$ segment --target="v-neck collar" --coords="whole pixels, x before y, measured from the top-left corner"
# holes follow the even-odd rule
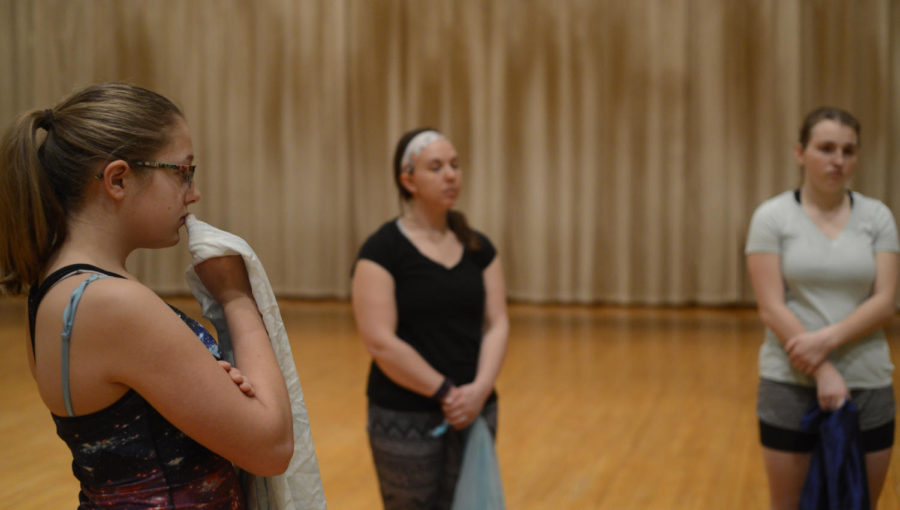
[[[435,265],[447,271],[452,271],[462,264],[465,257],[466,249],[463,245],[463,250],[458,261],[452,265],[448,266],[424,254],[414,243],[400,222],[399,216],[394,222],[395,226],[405,240],[415,251],[420,256]]]
[[[845,223],[839,232],[833,237],[828,236],[812,219],[802,206],[800,188],[794,190],[793,197],[802,215],[809,224],[826,240],[830,243],[834,243],[840,239],[849,228],[853,220],[856,207],[854,207],[855,202],[852,190],[846,190],[850,201],[850,211]]]

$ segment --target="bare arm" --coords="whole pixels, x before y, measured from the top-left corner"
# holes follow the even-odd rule
[[[776,253],[752,253],[747,255],[747,264],[758,307],[758,311],[761,321],[772,331],[782,344],[786,344],[788,340],[801,333],[805,332],[805,328],[787,306],[784,297],[784,286],[780,266],[780,256]]]
[[[805,328],[787,306],[784,297],[784,287],[780,266],[780,255],[776,253],[752,253],[747,255],[747,265],[757,302],[760,319],[775,335],[784,346],[791,339],[806,332]],[[825,360],[809,373],[816,379],[819,404],[824,409],[837,409],[849,395],[849,391],[841,375],[829,361]]]
[[[483,272],[486,296],[485,305],[485,323],[475,380],[471,383],[452,390],[444,401],[443,410],[450,423],[457,428],[463,428],[469,425],[481,411],[492,390],[504,359],[508,340],[509,324],[507,312],[505,285],[501,263],[498,255]]]
[[[785,347],[793,364],[800,370],[809,373],[825,360],[829,352],[842,345],[858,339],[870,333],[890,321],[895,312],[898,278],[898,254],[894,252],[877,252],[875,256],[876,260],[876,274],[872,295],[843,320],[814,332],[807,332],[795,335],[787,341]]]
[[[358,329],[365,347],[380,369],[395,383],[407,389],[428,397],[432,396],[442,384],[444,376],[436,370],[411,346],[396,336],[397,316],[393,278],[383,267],[367,259],[360,259],[356,264],[352,281],[352,304]]]
[[[109,381],[133,388],[175,426],[200,443],[251,473],[268,476],[285,471],[293,452],[292,420],[287,391],[263,324],[249,291],[249,283],[240,258],[221,257],[197,266],[201,276],[211,277],[207,286],[223,306],[242,371],[253,380],[253,396],[245,395],[185,324],[150,290],[135,282],[102,282],[104,291],[85,304],[95,308],[83,310],[110,319],[91,322],[87,337],[112,339],[96,347],[95,352],[104,352],[105,372]]]
[[[491,264],[484,270],[484,278],[486,295],[485,314],[485,329],[480,352],[477,373],[475,380],[472,384],[480,387],[485,394],[489,394],[495,383],[505,356],[508,339],[509,323],[507,312],[505,283],[500,259],[498,255]]]

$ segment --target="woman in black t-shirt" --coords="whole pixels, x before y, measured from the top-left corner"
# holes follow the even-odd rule
[[[508,330],[503,273],[499,258],[488,238],[469,228],[463,215],[453,210],[463,182],[456,150],[448,139],[433,129],[415,129],[399,140],[394,157],[395,182],[405,205],[402,215],[382,225],[362,246],[354,270],[352,286],[353,309],[362,339],[373,359],[367,390],[369,400],[368,433],[385,508],[450,508],[461,459],[462,441],[460,433],[482,414],[495,434],[497,417],[496,396],[493,387],[505,354]],[[433,437],[432,430],[446,420],[453,428],[441,437]]]

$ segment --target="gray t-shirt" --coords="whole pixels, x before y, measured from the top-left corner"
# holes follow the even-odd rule
[[[787,306],[809,332],[843,320],[871,295],[876,273],[875,253],[881,251],[900,251],[896,225],[891,211],[880,201],[852,192],[852,209],[844,230],[833,240],[824,235],[803,210],[793,191],[787,191],[764,202],[757,208],[751,220],[745,253],[771,252],[779,254]],[[829,354],[829,358],[843,376],[848,386],[853,389],[885,387],[892,384],[893,367],[883,329],[840,346]],[[759,373],[763,378],[807,386],[815,386],[814,379],[793,368],[781,343],[770,329],[766,328],[765,340],[759,352]]]

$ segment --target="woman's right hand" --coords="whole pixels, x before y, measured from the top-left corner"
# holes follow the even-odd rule
[[[472,383],[452,388],[442,402],[442,410],[447,421],[457,430],[461,430],[469,426],[479,416],[490,393],[491,388],[486,392],[477,388],[475,384],[470,384]]]
[[[850,392],[841,374],[831,363],[826,361],[820,365],[814,374],[817,386],[817,396],[820,408],[826,411],[834,411],[840,408],[846,400],[850,398]]]
[[[226,255],[205,260],[193,267],[203,284],[217,302],[223,306],[235,298],[252,296],[252,291],[247,273],[242,257],[238,255]]]

